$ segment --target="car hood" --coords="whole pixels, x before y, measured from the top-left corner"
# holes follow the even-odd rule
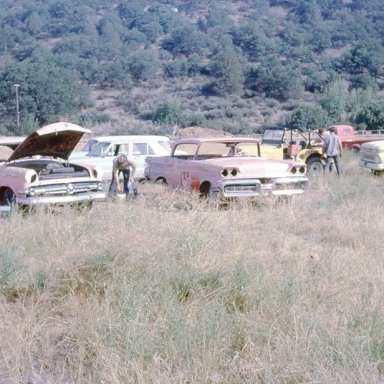
[[[8,159],[7,161],[10,161],[26,157],[37,156],[43,156],[61,158],[67,160],[69,156],[85,133],[91,133],[90,129],[83,128],[75,124],[63,122],[58,122],[43,127],[37,130],[30,135],[19,145]]]
[[[364,143],[361,146],[362,149],[374,150],[379,151],[384,149],[384,141],[380,140],[382,141],[375,141]]]
[[[204,162],[226,168],[238,168],[242,176],[255,176],[256,173],[260,177],[285,177],[293,166],[300,167],[305,165],[303,164],[292,161],[282,160],[273,160],[260,157],[245,158],[243,157],[235,157],[231,158],[206,159]]]

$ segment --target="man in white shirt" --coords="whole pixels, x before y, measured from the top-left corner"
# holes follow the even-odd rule
[[[129,182],[133,177],[136,171],[136,164],[132,161],[128,159],[127,155],[121,153],[113,159],[112,178],[108,193],[109,197],[115,197],[117,193],[122,193],[119,176],[121,172],[123,175],[123,190],[127,198],[129,194]]]
[[[331,126],[329,135],[324,136],[325,144],[324,150],[324,154],[326,158],[325,170],[330,172],[332,162],[334,162],[336,169],[338,175],[340,175],[340,159],[342,155],[342,146],[341,141],[339,137],[336,133],[336,129]]]

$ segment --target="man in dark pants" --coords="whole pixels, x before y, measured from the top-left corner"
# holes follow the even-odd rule
[[[129,194],[129,182],[131,178],[132,180],[136,170],[136,164],[128,159],[128,157],[124,154],[120,154],[114,158],[113,162],[112,173],[112,178],[110,186],[108,195],[112,198],[116,196],[117,194],[122,192],[119,177],[120,173],[124,174],[123,175],[123,190],[127,198]],[[138,193],[135,191],[135,195]]]
[[[336,133],[336,129],[332,126],[330,129],[330,134],[324,137],[325,141],[324,154],[326,157],[325,171],[331,172],[331,165],[333,161],[338,175],[341,173],[340,166],[340,159],[342,155],[342,146],[341,141],[339,137]]]

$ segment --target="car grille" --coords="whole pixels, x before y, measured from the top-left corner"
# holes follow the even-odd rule
[[[236,194],[244,194],[246,195],[251,194],[253,195],[260,194],[261,190],[261,188],[260,184],[230,184],[232,185],[228,185],[224,186],[224,194],[231,194],[229,195]]]
[[[375,162],[376,157],[377,159],[377,154],[374,152],[369,151],[366,149],[360,151],[360,159],[364,161]]]
[[[32,187],[29,190],[29,195],[43,195],[47,196],[52,195],[74,195],[83,193],[87,193],[93,191],[100,191],[100,182],[82,182],[80,183],[65,183],[52,185],[48,185]]]

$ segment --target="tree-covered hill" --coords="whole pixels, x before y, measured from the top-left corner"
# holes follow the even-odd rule
[[[225,130],[232,133],[249,134],[269,124],[286,124],[297,128],[312,129],[332,123],[347,122],[364,129],[384,128],[384,101],[382,97],[384,53],[384,3],[379,0],[201,0],[181,1],[174,0],[152,1],[135,0],[110,2],[103,0],[3,0],[0,6],[0,94],[1,134],[26,133],[41,125],[60,119],[70,120],[90,128],[96,132],[127,133],[150,132],[171,133],[175,127],[200,126]]]

